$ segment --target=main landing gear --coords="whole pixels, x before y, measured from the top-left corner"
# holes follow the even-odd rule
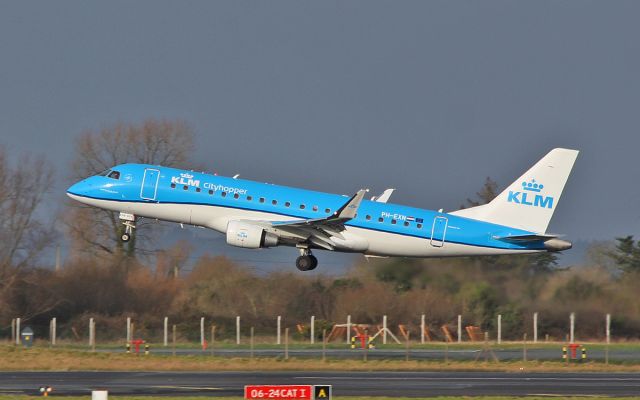
[[[315,256],[311,254],[311,251],[307,248],[300,248],[300,256],[296,260],[296,267],[301,271],[308,271],[312,270],[316,268],[318,264],[318,260]]]
[[[122,222],[125,227],[125,231],[121,236],[121,241],[126,243],[130,240],[133,233],[133,229],[136,229],[135,222],[135,215],[127,213],[120,212],[119,218]]]

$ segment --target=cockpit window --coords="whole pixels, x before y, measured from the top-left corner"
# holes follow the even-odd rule
[[[99,173],[97,176],[107,176],[111,171],[112,170],[108,169],[106,170],[105,170]]]
[[[118,180],[120,177],[120,172],[116,171],[113,171],[107,175],[110,178]]]

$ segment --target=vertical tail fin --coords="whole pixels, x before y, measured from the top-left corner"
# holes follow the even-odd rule
[[[544,233],[559,202],[562,192],[579,152],[576,150],[557,148],[551,151],[489,203],[481,206],[456,211],[451,214],[540,233]]]

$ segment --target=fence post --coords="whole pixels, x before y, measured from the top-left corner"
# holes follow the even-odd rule
[[[237,316],[236,319],[236,344],[239,345],[240,345],[240,316]]]
[[[424,344],[425,340],[425,316],[423,313],[421,316],[421,344]]]
[[[94,318],[90,318],[89,323],[89,346],[91,347],[94,352],[95,350],[95,340],[94,333],[95,335],[94,328]]]
[[[383,344],[387,345],[387,317],[385,314],[383,317]]]
[[[527,360],[527,350],[526,346],[527,342],[527,333],[524,333],[523,338],[523,361],[526,362]]]
[[[322,361],[325,362],[326,360],[326,329],[323,329],[322,334]]]
[[[289,357],[288,352],[288,347],[289,331],[289,327],[285,328],[285,336],[284,340],[285,346],[285,353],[284,357],[287,361]]]
[[[351,315],[348,315],[347,318],[347,332],[346,336],[347,344],[350,344],[351,336]]]
[[[611,316],[610,314],[606,314],[606,335],[605,356],[605,364],[608,365],[609,361],[609,354],[610,336]]]
[[[410,357],[410,331],[407,331],[406,344],[406,348],[405,361],[409,361]]]
[[[215,335],[215,325],[212,324],[211,329],[211,336],[210,341],[211,339],[210,348],[211,356],[214,356]]]
[[[281,343],[281,316],[278,316],[277,319],[277,345],[280,345]]]
[[[128,344],[131,340],[131,318],[129,317],[127,317],[126,322],[126,340]]]
[[[20,345],[20,341],[21,323],[21,318],[16,318],[16,333],[15,338],[16,342],[15,343],[16,345]]]
[[[164,347],[167,347],[168,345],[168,317],[165,316],[164,319],[164,330],[163,341]]]
[[[253,359],[254,357],[254,329],[253,325],[250,329],[250,359]]]
[[[50,328],[49,332],[50,346],[55,346],[56,344],[56,319],[55,317],[50,320],[50,324],[49,328]]]
[[[610,332],[611,322],[611,314],[606,314],[606,344],[610,344],[610,336],[611,330]]]
[[[537,343],[538,339],[538,312],[534,312],[533,317],[533,343]]]
[[[202,349],[205,350],[205,329],[204,331],[205,325],[205,318],[203,317],[201,317],[200,322],[200,339],[201,337],[200,344]]]
[[[172,355],[175,356],[176,354],[176,326],[177,325],[173,324],[172,329]]]
[[[575,336],[574,338],[575,320],[575,314],[573,311],[570,315],[570,344],[573,344],[574,342]]]
[[[502,334],[501,323],[502,318],[501,314],[498,314],[497,327],[497,344],[501,344]]]
[[[314,344],[315,329],[315,316],[312,315],[311,317],[310,326],[310,343],[313,344]]]
[[[457,332],[457,339],[458,343],[461,343],[462,341],[462,315],[458,315],[457,323],[458,327]]]
[[[17,343],[15,341],[15,335],[16,321],[14,317],[11,322],[11,343],[13,344]]]

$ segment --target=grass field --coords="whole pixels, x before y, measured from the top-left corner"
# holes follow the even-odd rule
[[[423,344],[411,342],[410,349],[421,350],[441,350],[447,347],[451,349],[477,349],[483,346],[483,342],[465,342],[459,343],[430,342]],[[245,337],[242,344],[238,345],[233,341],[228,340],[215,342],[215,348],[224,349],[250,349],[249,340]],[[620,350],[640,352],[640,342],[615,342],[608,346],[611,351]],[[255,348],[266,349],[283,349],[285,346],[275,344],[275,339],[267,338],[255,338]],[[559,349],[567,343],[561,342],[539,342],[535,344],[529,341],[526,345],[528,349]],[[321,341],[311,345],[308,341],[290,342],[289,348],[292,350],[297,349],[321,349]],[[70,349],[87,350],[90,346],[69,341],[59,341],[56,347]],[[499,345],[493,344],[493,349],[520,349],[524,346],[522,342],[503,342]],[[114,342],[99,343],[98,348],[103,349],[124,349],[125,342]],[[580,341],[579,343],[593,350],[603,350],[607,345],[601,342]],[[326,345],[326,349],[344,349],[349,347],[345,342],[331,342]],[[182,343],[176,345],[176,349],[201,349],[198,343]],[[405,344],[397,344],[391,342],[383,346],[386,349],[406,349]],[[162,343],[150,342],[151,348],[162,347]],[[39,341],[38,347],[48,347]],[[173,346],[169,344],[169,349]]]
[[[141,355],[107,352],[91,352],[66,348],[37,348],[27,349],[6,345],[0,347],[0,370],[7,371],[29,370],[48,371],[175,371],[297,371],[305,370],[324,371],[470,371],[537,372],[565,371],[584,372],[592,372],[601,371],[640,372],[640,364],[606,364],[599,362],[573,363],[568,365],[560,361],[507,361],[497,362],[451,361],[447,363],[437,360],[370,360],[366,362],[354,359],[347,360],[329,359],[324,362],[318,359],[310,359],[254,358],[213,357],[206,355],[183,355],[176,357],[169,355]]]

